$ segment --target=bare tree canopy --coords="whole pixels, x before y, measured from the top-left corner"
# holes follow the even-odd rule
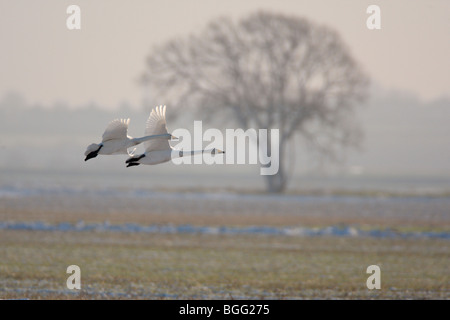
[[[306,19],[264,12],[258,12],[235,24],[231,19],[223,18],[210,23],[201,34],[171,41],[153,49],[147,60],[147,69],[144,75],[144,80],[154,93],[166,98],[170,103],[181,107],[192,106],[201,108],[202,112],[215,113],[229,110],[242,128],[276,128],[280,130],[280,160],[286,149],[287,143],[293,135],[297,133],[307,141],[315,144],[325,152],[331,152],[337,147],[357,145],[360,135],[353,116],[354,108],[364,96],[368,81],[350,54],[349,50],[335,31],[327,27],[315,25]],[[287,176],[281,166],[278,175],[268,178],[268,190],[275,192],[281,191],[286,187]]]

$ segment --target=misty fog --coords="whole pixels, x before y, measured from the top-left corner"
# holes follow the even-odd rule
[[[297,151],[297,164],[295,170],[297,175],[309,173],[330,173],[337,172],[347,174],[410,176],[450,176],[450,151],[448,147],[450,108],[450,100],[444,99],[428,102],[423,102],[412,94],[405,92],[398,92],[379,89],[377,93],[372,93],[369,100],[358,108],[357,118],[361,121],[364,133],[363,148],[360,152],[354,151],[348,153],[346,161],[338,165],[328,163],[317,167],[315,158],[304,156],[306,151],[300,147]],[[125,103],[118,109],[108,109],[94,103],[75,107],[65,102],[60,102],[47,106],[29,104],[24,96],[16,92],[11,92],[0,98],[0,167],[2,171],[36,169],[89,170],[93,168],[103,170],[116,170],[123,167],[124,157],[100,157],[94,161],[102,165],[98,167],[83,161],[83,154],[87,145],[93,142],[99,142],[106,125],[112,120],[118,118],[131,118],[129,134],[133,136],[143,135],[146,120],[150,111],[143,107],[130,105]],[[184,116],[168,124],[169,130],[183,127],[191,130],[195,119],[191,116]],[[243,169],[238,165],[222,165],[219,171],[223,173],[246,170],[252,172],[250,168]],[[157,169],[166,170],[174,170],[175,165],[169,164]],[[168,107],[168,113],[177,111]],[[193,165],[188,169],[193,170]],[[253,166],[256,172],[257,166]]]

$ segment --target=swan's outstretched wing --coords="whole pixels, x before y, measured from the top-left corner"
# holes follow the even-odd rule
[[[151,112],[146,124],[145,134],[146,136],[153,135],[167,134],[168,132],[166,125],[166,121],[165,116],[166,106],[161,106],[154,108]],[[154,151],[167,150],[171,148],[169,143],[167,139],[155,139],[149,140],[144,142],[144,146],[147,152]]]
[[[116,139],[126,139],[127,137],[127,132],[130,119],[116,119],[109,123],[109,124],[105,130],[102,137],[103,142],[106,141]]]

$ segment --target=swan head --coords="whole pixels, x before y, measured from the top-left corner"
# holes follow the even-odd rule
[[[98,153],[102,146],[102,144],[97,144],[93,143],[88,146],[84,154],[86,156],[85,161],[90,160],[88,159],[95,158],[98,154]]]
[[[221,154],[225,153],[225,151],[215,148],[214,148],[212,152],[210,153],[215,154]]]

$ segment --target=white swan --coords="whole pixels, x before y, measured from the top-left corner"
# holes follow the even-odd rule
[[[160,139],[156,140],[144,141],[145,153],[138,155],[134,155],[126,160],[127,167],[136,166],[140,164],[153,165],[167,162],[174,158],[186,156],[191,156],[196,154],[207,153],[215,154],[224,153],[224,151],[215,148],[211,149],[194,151],[188,151],[176,150],[172,148],[167,140]],[[145,135],[162,135],[167,134],[166,120],[165,117],[166,106],[159,106],[152,110],[146,124]]]
[[[130,119],[117,119],[112,121],[111,121],[105,130],[102,137],[102,142],[98,144],[94,143],[88,146],[84,154],[86,156],[85,161],[97,157],[98,154],[104,155],[127,154],[132,155],[132,153],[128,153],[128,148],[135,146],[143,142],[153,139],[167,140],[172,138],[172,135],[166,132],[163,134],[146,136],[139,138],[133,138],[127,135],[127,132]]]

